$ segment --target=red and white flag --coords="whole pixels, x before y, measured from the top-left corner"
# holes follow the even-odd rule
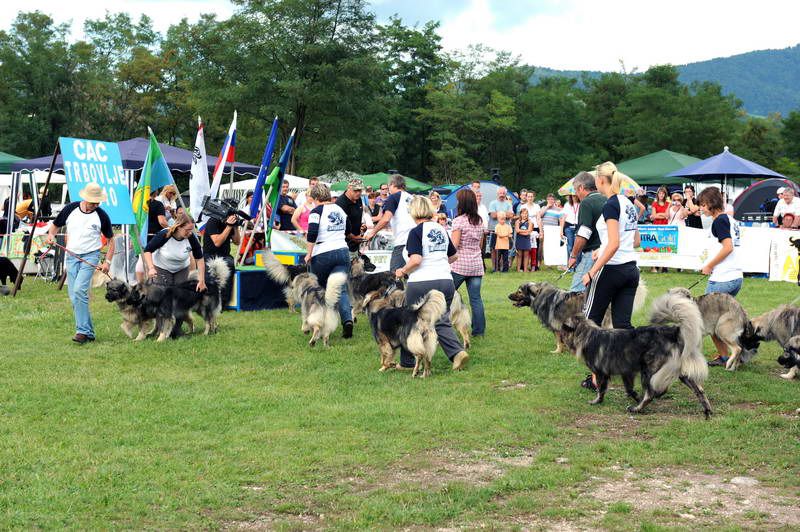
[[[210,191],[210,196],[215,199],[218,197],[221,182],[226,161],[227,162],[235,162],[235,156],[236,127],[237,115],[235,110],[233,119],[221,150],[219,158],[217,159],[213,174],[213,179]]]

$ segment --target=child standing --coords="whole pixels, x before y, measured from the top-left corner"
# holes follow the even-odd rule
[[[506,213],[502,211],[497,211],[497,226],[495,227],[496,243],[495,248],[497,251],[497,263],[496,271],[508,272],[509,266],[509,260],[510,238],[512,234],[512,229],[510,225],[506,223]]]
[[[517,261],[518,271],[523,272],[528,271],[530,267],[531,235],[533,229],[531,221],[529,217],[527,209],[524,207],[519,210],[519,217],[515,224],[515,230],[516,236],[515,243],[518,257]]]
[[[724,212],[726,207],[722,194],[718,188],[710,187],[703,190],[698,196],[697,201],[702,213],[713,218],[711,233],[721,244],[721,250],[701,268],[701,272],[709,276],[706,293],[718,292],[727,293],[735,297],[741,289],[743,282],[743,272],[737,253],[737,249],[740,244],[740,233],[738,225],[732,217]],[[715,359],[709,362],[710,366],[726,365],[728,361],[728,347],[712,335],[718,355]]]

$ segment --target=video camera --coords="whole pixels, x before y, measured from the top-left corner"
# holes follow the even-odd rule
[[[206,196],[203,201],[202,206],[202,215],[212,218],[224,223],[229,216],[233,215],[237,216],[237,223],[241,223],[242,220],[250,220],[251,216],[247,213],[238,209],[238,204],[236,200],[231,198],[221,199],[211,199],[210,196]]]

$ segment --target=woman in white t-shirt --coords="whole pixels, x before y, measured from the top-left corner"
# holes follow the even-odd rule
[[[667,211],[668,218],[667,219],[667,225],[680,226],[685,226],[685,222],[688,212],[683,203],[683,198],[680,192],[675,191],[671,196],[671,203]]]
[[[577,218],[580,202],[576,195],[571,194],[567,196],[567,201],[562,210],[563,214],[560,220],[561,234],[562,240],[566,240],[567,250],[567,257],[571,256],[572,251],[575,239]]]
[[[589,288],[586,300],[585,315],[600,326],[606,311],[611,304],[613,328],[632,328],[631,319],[635,294],[639,283],[639,272],[635,248],[639,246],[638,215],[637,210],[626,196],[620,193],[620,186],[625,177],[610,161],[597,166],[597,175],[595,181],[598,191],[608,197],[601,216],[596,224],[601,243],[595,263],[583,278],[583,284]]]
[[[206,291],[204,257],[201,245],[194,233],[194,222],[186,213],[179,213],[175,219],[174,223],[170,228],[162,230],[151,238],[143,251],[142,258],[147,270],[147,276],[152,279],[158,284],[170,286],[188,281],[192,258],[196,263],[198,274],[197,291]]]
[[[710,276],[705,293],[720,292],[736,296],[742,287],[743,279],[743,272],[739,260],[737,248],[740,244],[740,235],[738,223],[729,215],[724,212],[725,207],[722,195],[717,187],[708,187],[701,192],[698,197],[698,203],[704,214],[712,217],[711,232],[712,236],[718,240],[722,247],[718,253],[702,267],[701,272]]]
[[[405,293],[405,305],[413,305],[433,289],[443,292],[447,305],[447,310],[435,324],[439,344],[450,361],[454,370],[458,370],[464,367],[470,358],[452,327],[449,316],[449,310],[455,291],[454,283],[449,265],[457,259],[457,252],[446,231],[441,225],[431,220],[436,213],[433,205],[429,199],[423,196],[414,196],[408,207],[408,212],[417,224],[409,233],[404,252],[407,256],[406,265],[394,271],[398,279],[408,276]],[[401,350],[401,367],[409,368],[414,366],[415,358],[405,350]]]

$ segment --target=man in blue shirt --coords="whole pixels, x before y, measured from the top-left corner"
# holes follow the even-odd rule
[[[497,212],[506,212],[508,221],[513,225],[513,204],[507,196],[507,189],[501,186],[497,190],[497,198],[489,203],[489,213],[490,217],[488,230],[491,232],[490,245],[493,271],[497,271],[497,253],[495,248],[496,240],[494,230],[497,224]]]
[[[295,201],[288,195],[289,189],[289,180],[284,180],[282,184],[281,191],[277,206],[279,221],[279,229],[283,231],[288,231],[294,229],[291,219],[296,207]]]

